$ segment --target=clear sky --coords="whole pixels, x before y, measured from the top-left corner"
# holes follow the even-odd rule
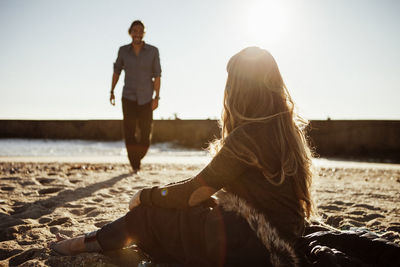
[[[161,94],[160,107],[153,113],[156,119],[177,117],[184,119],[194,119],[219,118],[221,112],[227,60],[235,53],[247,46],[259,46],[270,51],[277,61],[284,79],[302,115],[308,119],[400,119],[400,1],[394,0],[245,0],[204,0],[200,1],[178,0],[115,1],[105,0],[24,0],[0,0],[0,119],[122,119],[120,100],[123,82],[122,75],[116,89],[117,104],[114,108],[109,103],[109,95],[113,65],[119,47],[132,41],[126,30],[134,19],[141,19],[146,25],[145,41],[159,48],[162,67]]]

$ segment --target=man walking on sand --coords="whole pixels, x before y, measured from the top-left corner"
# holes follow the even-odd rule
[[[115,99],[114,90],[119,78],[121,71],[125,70],[125,78],[122,96],[123,124],[125,143],[130,163],[135,174],[140,170],[141,159],[145,156],[150,145],[150,142],[153,117],[153,112],[158,106],[159,101],[161,69],[158,49],[154,46],[147,44],[142,40],[145,33],[145,25],[139,20],[135,20],[131,25],[128,32],[132,39],[132,43],[119,47],[118,56],[114,64],[114,71],[112,81],[110,100],[111,104],[115,106]],[[136,132],[136,126],[138,126],[138,135]],[[156,96],[153,97],[154,91]]]

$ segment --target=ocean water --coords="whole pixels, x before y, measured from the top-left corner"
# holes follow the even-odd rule
[[[32,158],[36,157],[49,158],[67,158],[71,159],[75,158],[90,158],[97,157],[115,159],[127,162],[127,154],[124,141],[99,141],[77,140],[64,140],[42,139],[0,139],[0,157],[5,158],[10,157],[14,158],[23,157]],[[178,146],[172,143],[159,143],[151,145],[147,154],[143,162],[159,162],[163,163],[167,162],[176,163],[207,163],[211,158],[205,150],[193,149]]]
[[[59,159],[70,161],[83,161],[118,162],[128,163],[127,154],[123,141],[107,141],[65,140],[29,139],[0,139],[0,161],[9,159],[15,160],[20,157],[23,158],[32,158],[36,161],[40,161],[40,157],[44,160],[61,158]],[[211,160],[211,156],[204,150],[186,148],[170,143],[159,143],[151,145],[146,157],[143,159],[143,163],[170,163],[193,164],[206,164]],[[400,169],[400,164],[394,164],[359,162],[354,161],[323,158],[313,159],[314,166],[333,168],[337,167],[348,168],[367,168]],[[95,158],[101,158],[96,160]]]

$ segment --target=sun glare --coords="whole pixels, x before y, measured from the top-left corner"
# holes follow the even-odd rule
[[[254,2],[250,0],[247,10],[245,12],[244,25],[247,37],[253,41],[260,43],[270,42],[278,42],[282,37],[286,30],[287,26],[288,16],[287,17],[288,10],[283,6],[282,2],[276,1],[261,0]]]

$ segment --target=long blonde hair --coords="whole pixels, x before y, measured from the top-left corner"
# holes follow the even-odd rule
[[[304,130],[308,122],[297,115],[294,109],[294,103],[284,83],[277,65],[273,57],[268,51],[255,47],[249,47],[239,52],[230,59],[227,66],[228,76],[224,96],[224,107],[220,122],[221,138],[213,143],[213,147],[218,152],[225,142],[226,138],[234,131],[241,131],[241,140],[232,139],[228,150],[238,159],[261,170],[267,180],[276,185],[282,184],[287,177],[293,177],[296,195],[307,218],[312,214],[312,202],[310,192],[312,177],[311,163],[312,155],[307,142]],[[261,138],[254,139],[251,133],[245,131],[243,126],[257,124],[267,124],[273,128],[275,140],[269,140],[267,135]],[[274,156],[279,164],[272,164],[267,159],[271,152],[262,150],[261,142],[267,142],[275,152]],[[247,140],[244,145],[243,138]]]

